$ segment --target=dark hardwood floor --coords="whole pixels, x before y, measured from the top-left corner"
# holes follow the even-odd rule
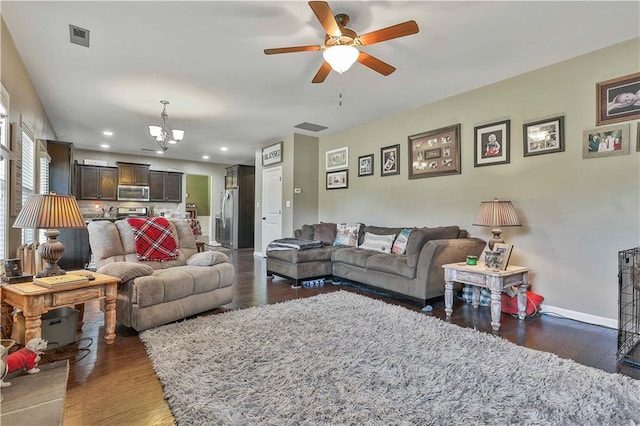
[[[85,307],[85,319],[78,346],[87,348],[76,352],[70,351],[48,352],[46,358],[50,360],[64,356],[72,356],[64,418],[64,425],[170,425],[174,423],[168,404],[164,401],[162,388],[153,371],[151,363],[135,331],[118,326],[116,341],[109,347],[104,341],[103,316],[97,302]],[[563,358],[570,358],[580,363],[610,372],[617,372],[640,380],[640,369],[616,362],[617,330],[582,323],[545,314],[521,321],[503,313],[501,330],[495,334],[516,344],[537,350],[552,352]],[[389,298],[380,293],[372,293],[350,285],[339,286],[328,284],[320,288],[292,289],[288,282],[279,278],[265,279],[264,259],[254,258],[252,249],[244,249],[230,255],[238,273],[233,302],[222,309],[217,309],[206,314],[216,314],[232,310],[265,305],[340,290],[352,291],[418,311],[422,307],[408,302]],[[476,309],[457,298],[454,303],[454,312],[450,322],[492,334],[489,307]],[[432,305],[434,309],[429,315],[445,320],[443,300],[435,300]]]

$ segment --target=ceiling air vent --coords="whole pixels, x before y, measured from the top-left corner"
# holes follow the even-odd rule
[[[90,34],[89,30],[83,29],[69,24],[70,36],[70,43],[77,44],[82,46],[89,47],[89,40]]]
[[[293,127],[309,131],[316,132],[327,129],[328,127],[315,124],[306,122],[303,122]]]

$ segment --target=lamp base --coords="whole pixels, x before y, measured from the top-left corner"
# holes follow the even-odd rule
[[[56,239],[59,235],[59,231],[55,229],[49,229],[45,231],[45,236],[48,238],[47,241],[39,245],[38,252],[41,257],[46,263],[46,267],[35,276],[40,278],[67,274],[66,272],[57,265],[57,263],[64,253],[64,245]]]

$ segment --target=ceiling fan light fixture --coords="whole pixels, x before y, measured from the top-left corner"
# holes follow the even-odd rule
[[[328,48],[323,52],[323,58],[331,67],[335,71],[341,74],[349,69],[358,58],[360,52],[354,46],[348,45],[336,45]]]

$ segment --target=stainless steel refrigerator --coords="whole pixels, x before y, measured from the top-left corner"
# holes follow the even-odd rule
[[[220,228],[219,229],[218,241],[222,246],[233,249],[238,249],[239,211],[238,189],[229,189],[222,191],[221,196]]]

